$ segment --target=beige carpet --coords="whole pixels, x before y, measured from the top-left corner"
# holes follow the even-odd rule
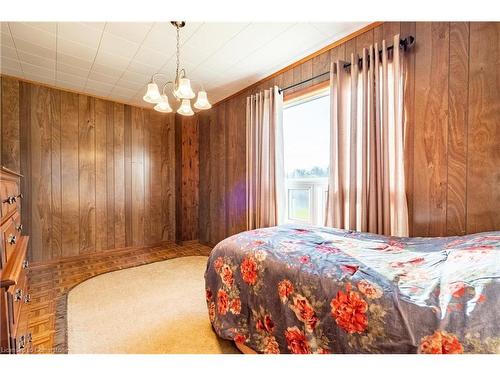
[[[68,297],[68,353],[205,353],[209,354],[226,353],[239,353],[232,342],[219,339],[211,329],[205,301],[204,276],[207,258],[202,256],[192,256],[179,258],[104,274],[86,281],[71,290]]]

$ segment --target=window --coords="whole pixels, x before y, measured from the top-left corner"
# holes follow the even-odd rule
[[[329,88],[323,84],[319,90],[308,90],[307,94],[297,95],[294,92],[292,100],[285,97],[285,104],[283,113],[284,155],[286,201],[285,222],[302,223],[324,226],[324,217],[328,184],[329,166],[330,106]]]

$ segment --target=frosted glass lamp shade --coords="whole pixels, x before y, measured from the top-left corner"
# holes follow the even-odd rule
[[[145,95],[143,96],[143,100],[149,103],[159,103],[162,99],[157,84],[153,83],[149,83],[147,87],[147,91]]]
[[[179,78],[179,83],[177,88],[174,93],[177,98],[182,99],[191,99],[195,97],[195,93],[193,91],[191,87],[190,80],[186,78],[181,78],[180,80]]]
[[[164,113],[168,113],[172,112],[172,107],[171,109],[168,99],[169,98],[165,95],[161,95],[161,100],[154,108],[156,111]]]
[[[209,109],[211,108],[211,104],[209,102],[207,97],[207,93],[204,91],[200,91],[199,90],[197,99],[194,105],[195,108],[202,110]]]
[[[188,116],[194,115],[194,113],[191,107],[191,105],[190,100],[187,99],[183,99],[181,105],[177,111],[177,113],[181,115]]]

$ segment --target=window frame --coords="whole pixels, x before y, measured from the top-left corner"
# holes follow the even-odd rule
[[[304,178],[297,181],[285,177],[284,185],[285,187],[285,222],[295,224],[324,225],[323,220],[324,214],[321,210],[325,208],[326,202],[325,197],[328,190],[328,177],[318,178]],[[330,81],[328,79],[321,82],[306,87],[301,89],[296,89],[289,93],[285,92],[283,100],[283,109],[302,104],[330,94]],[[289,205],[289,198],[290,190],[309,190],[310,221],[290,218]]]

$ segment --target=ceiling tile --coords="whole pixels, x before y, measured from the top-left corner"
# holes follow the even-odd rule
[[[102,96],[107,96],[112,89],[113,89],[113,85],[98,81],[90,80],[90,79],[86,81],[85,90],[93,91],[96,92],[96,91],[100,93],[99,95]]]
[[[120,78],[124,71],[125,70],[120,70],[115,67],[111,66],[102,65],[97,63],[95,63],[90,71],[99,73],[115,79],[116,80]]]
[[[28,75],[35,75],[45,77],[45,78],[54,80],[55,78],[55,70],[48,69],[38,66],[30,64],[25,62],[21,62],[22,69],[25,74]]]
[[[126,79],[123,79],[123,77],[115,83],[117,84],[115,85],[131,90],[135,90],[136,92],[143,87],[145,87],[148,81],[149,80],[145,80],[143,83],[133,82]]]
[[[84,83],[86,82],[80,83],[78,82],[66,81],[63,79],[56,79],[55,84],[59,87],[66,89],[78,91],[82,91],[84,87]]]
[[[88,60],[80,59],[76,57],[68,55],[62,53],[58,53],[57,56],[58,70],[60,66],[63,69],[69,69],[72,67],[76,69],[84,70],[88,72],[88,71],[92,66],[93,60]]]
[[[15,68],[11,68],[13,67],[3,65],[2,61],[0,61],[0,72],[3,74],[21,78],[25,78],[24,73],[23,73],[19,64],[17,66],[19,67]]]
[[[149,75],[136,73],[132,71],[128,70],[126,70],[123,74],[120,80],[124,80],[133,83],[138,83],[145,84],[150,81],[151,76]]]
[[[17,52],[15,48],[12,48],[6,45],[2,45],[1,48],[0,53],[2,58],[4,57],[17,60],[18,58]]]
[[[164,51],[165,54],[174,53],[176,44],[176,29],[168,22],[163,22],[161,23],[155,23],[143,43],[144,46],[152,49]],[[200,27],[204,24],[192,22],[187,22],[186,26],[180,30],[180,42],[182,46],[187,40],[191,40],[193,34],[198,34]]]
[[[99,47],[99,51],[104,51],[111,54],[125,58],[129,59],[133,57],[139,48],[139,44],[116,36],[110,33],[104,32],[102,37],[100,46]]]
[[[2,70],[4,69],[8,69],[18,71],[22,71],[21,66],[18,60],[16,59],[11,59],[5,56],[2,56],[0,61]]]
[[[61,71],[58,71],[56,75],[56,81],[60,81],[69,82],[75,85],[78,85],[82,87],[85,86],[86,80],[87,82],[87,77],[83,77],[74,75],[69,73],[65,73]]]
[[[130,60],[122,57],[105,52],[103,50],[99,50],[95,59],[95,64],[99,64],[105,66],[113,68],[120,72],[126,69],[130,61]]]
[[[25,24],[36,29],[42,30],[49,33],[56,34],[57,32],[57,23],[55,22],[25,22]]]
[[[118,95],[123,97],[127,97],[129,99],[133,98],[136,95],[137,91],[138,90],[134,90],[119,86],[115,86],[111,92],[110,95]]]
[[[1,33],[10,34],[10,30],[8,24],[8,22],[0,22],[0,31]]]
[[[137,52],[137,53],[134,57],[134,61],[152,66],[162,66],[174,55],[168,54],[163,51],[154,50],[150,48],[142,46]]]
[[[97,53],[97,47],[90,47],[74,41],[68,40],[62,38],[58,38],[57,43],[57,52],[83,60],[89,61],[93,61]]]
[[[340,36],[344,36],[352,32],[353,28],[360,29],[368,23],[366,22],[337,22],[333,23],[323,22],[312,22],[311,25],[321,31],[325,36],[329,37]]]
[[[192,51],[198,49],[202,50],[204,55],[207,52],[214,53],[244,29],[250,25],[249,23],[204,23],[186,43],[186,48]],[[194,63],[201,64],[203,60],[192,57]],[[182,55],[182,49],[181,51],[181,57]]]
[[[118,79],[118,77],[111,77],[101,73],[94,70],[92,70],[89,74],[88,79],[105,83],[109,84],[114,85]]]
[[[105,27],[106,23],[104,22],[82,22],[85,26],[96,29],[100,32],[102,33]]]
[[[24,62],[38,66],[55,71],[56,67],[56,60],[54,59],[49,59],[34,55],[21,51],[18,52],[20,62]]]
[[[47,32],[43,30],[32,27],[24,23],[18,22],[10,22],[9,24],[12,35],[16,44],[18,40],[27,41],[40,47],[55,51],[56,45],[56,34]]]
[[[58,25],[58,38],[60,38],[78,43],[94,49],[98,47],[102,33],[99,29],[95,28],[83,23],[75,22],[60,22]]]
[[[137,43],[142,43],[142,42],[152,27],[154,23],[128,22],[108,22],[106,25],[105,31],[121,38]]]
[[[56,74],[57,72],[57,79],[59,76],[59,74],[69,74],[76,77],[86,80],[89,74],[89,70],[81,69],[77,67],[70,65],[63,64],[59,62],[57,62],[57,69]]]
[[[14,43],[11,36],[10,32],[7,27],[7,29],[5,33],[2,28],[2,32],[0,34],[0,44],[3,46],[7,46],[13,48],[15,48]]]
[[[43,57],[48,58],[54,58],[55,54],[55,49],[48,49],[37,45],[30,42],[18,39],[15,42],[15,46],[18,51],[23,51],[34,55]]]
[[[161,67],[162,66],[153,67],[149,65],[144,64],[134,60],[133,59],[127,69],[128,70],[137,74],[145,75],[150,77],[153,73],[158,72],[158,71]]]
[[[249,55],[274,39],[285,31],[293,26],[293,24],[285,23],[256,23],[248,26],[230,40],[212,56],[208,60],[203,62],[203,64],[212,67],[221,66],[227,68],[242,60]]]

